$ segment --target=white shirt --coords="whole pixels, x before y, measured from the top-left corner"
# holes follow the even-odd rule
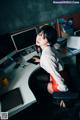
[[[40,66],[50,74],[56,82],[58,84],[57,89],[60,91],[68,91],[68,89],[66,85],[64,84],[64,80],[61,76],[59,72],[60,70],[61,72],[63,68],[59,61],[58,57],[56,55],[52,50],[50,46],[45,47],[42,51],[42,52],[40,60]]]

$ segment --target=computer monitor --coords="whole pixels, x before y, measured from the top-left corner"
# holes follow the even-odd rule
[[[16,50],[12,40],[9,34],[5,34],[7,35],[1,35],[0,38],[0,65],[2,63],[7,59],[9,58],[7,57],[10,57],[16,53]]]
[[[24,50],[26,48],[35,44],[36,37],[37,33],[36,32],[36,28],[30,28],[32,29],[25,30],[11,35],[11,37],[13,41],[17,51],[19,52],[20,51]]]
[[[67,48],[76,49],[80,49],[80,37],[78,36],[70,36],[67,41]]]

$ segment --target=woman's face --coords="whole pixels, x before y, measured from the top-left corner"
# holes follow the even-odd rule
[[[37,35],[36,40],[36,45],[41,47],[41,48],[47,45],[48,43],[48,41],[43,32],[41,32]]]

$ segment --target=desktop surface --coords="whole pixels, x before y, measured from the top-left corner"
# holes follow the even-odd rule
[[[18,112],[24,108],[28,106],[32,103],[36,101],[36,99],[31,90],[30,89],[28,84],[30,75],[41,66],[39,64],[31,63],[33,62],[28,62],[28,60],[32,59],[33,56],[38,54],[35,52],[33,52],[25,56],[23,56],[23,59],[21,63],[16,67],[12,68],[12,70],[8,71],[7,74],[10,78],[10,82],[8,87],[8,91],[6,92],[10,91],[9,92],[13,89],[19,88],[20,89],[23,100],[24,105],[23,103],[22,105],[12,108],[12,109],[10,108],[7,112],[9,113],[9,117],[12,116],[18,111]]]

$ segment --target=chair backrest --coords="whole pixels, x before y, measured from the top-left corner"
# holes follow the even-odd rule
[[[61,75],[64,79],[65,84],[68,86],[69,90],[74,91],[74,87],[72,78],[69,71],[67,67],[65,66],[63,70],[63,71],[60,72]]]

